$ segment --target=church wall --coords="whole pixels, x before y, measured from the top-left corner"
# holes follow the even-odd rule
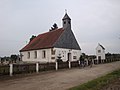
[[[68,53],[71,53],[70,57],[70,61],[75,61],[79,60],[80,54],[81,56],[81,51],[80,50],[70,49],[59,48],[55,48],[56,52],[55,56],[57,56],[55,58],[57,59],[58,56],[61,56],[61,58],[64,62],[68,60]]]
[[[71,53],[70,57],[70,61],[75,61],[79,60],[80,54],[81,56],[81,51],[79,50],[70,49],[58,48],[49,48],[51,49],[46,49],[36,50],[28,51],[21,52],[22,56],[22,61],[25,62],[39,62],[43,63],[48,62],[55,62],[59,55],[61,56],[62,61],[64,61],[64,62],[68,60],[68,53]],[[46,53],[46,57],[44,59],[43,56],[43,51],[47,52]],[[37,52],[37,56],[35,59],[35,51]],[[28,52],[30,52],[30,58],[28,58]]]
[[[51,49],[44,49],[40,50],[37,50],[27,51],[21,52],[22,56],[22,61],[27,62],[51,62],[51,57],[50,59],[51,55]],[[45,57],[43,57],[43,51],[45,51]],[[30,52],[30,57],[28,59],[28,52]],[[37,52],[37,57],[35,57],[35,51]]]

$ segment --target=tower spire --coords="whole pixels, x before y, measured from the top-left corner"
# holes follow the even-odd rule
[[[65,14],[62,20],[63,22],[63,28],[66,29],[71,30],[71,20],[67,13],[67,10],[65,8]]]

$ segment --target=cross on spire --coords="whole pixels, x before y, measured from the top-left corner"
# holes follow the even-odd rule
[[[67,9],[65,9],[65,15],[67,13]]]

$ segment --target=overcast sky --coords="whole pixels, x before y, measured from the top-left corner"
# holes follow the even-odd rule
[[[57,23],[58,27],[62,27],[62,19],[65,13],[65,9],[67,9],[67,12],[70,17],[72,21],[72,29],[79,44],[82,50],[82,52],[84,52],[87,54],[95,54],[95,48],[97,47],[98,43],[102,44],[106,49],[106,52],[115,53],[120,53],[120,0],[0,0],[0,56],[7,56],[13,54],[18,54],[20,49],[24,47],[28,42],[30,37],[33,35],[37,35],[48,31],[53,24],[53,23]]]

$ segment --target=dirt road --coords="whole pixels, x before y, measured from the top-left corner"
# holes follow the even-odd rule
[[[28,77],[26,77],[10,80],[0,81],[0,90],[65,90],[71,87],[84,83],[88,81],[96,78],[101,76],[114,70],[120,68],[120,61],[119,61],[117,62],[116,62],[105,64],[96,65],[91,68],[87,67],[83,69],[76,68],[74,69],[70,69],[54,71],[51,72],[41,73],[37,75],[33,75]]]

